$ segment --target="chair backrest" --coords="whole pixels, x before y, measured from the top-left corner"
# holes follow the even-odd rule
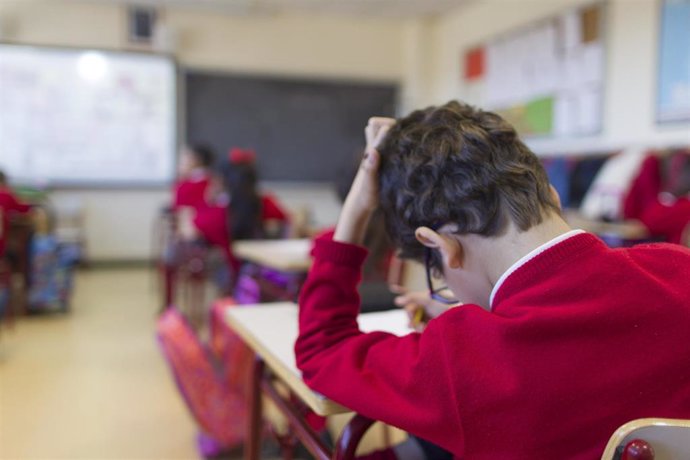
[[[626,459],[625,455],[620,457],[620,446],[625,446],[632,441],[638,439],[644,441],[650,445],[654,452],[653,460],[690,459],[690,420],[655,418],[645,418],[629,422],[620,427],[611,437],[602,456],[602,460]]]

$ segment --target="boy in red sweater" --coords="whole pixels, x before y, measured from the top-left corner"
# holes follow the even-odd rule
[[[372,119],[366,129],[368,147],[332,238],[316,241],[312,268],[300,297],[300,334],[295,347],[297,363],[308,386],[363,415],[400,427],[465,459],[599,459],[610,435],[623,423],[641,417],[690,418],[690,254],[686,248],[666,244],[644,245],[628,249],[609,249],[596,236],[569,228],[560,215],[558,199],[535,155],[520,141],[513,127],[495,114],[452,101],[445,105],[414,112],[402,120]],[[359,301],[356,290],[366,252],[359,245],[368,217],[378,205],[385,211],[389,231],[403,257],[426,261],[431,270],[441,274],[453,295],[465,304],[441,310],[429,297],[419,302],[431,318],[424,332],[398,337],[382,332],[363,334],[357,324]]]

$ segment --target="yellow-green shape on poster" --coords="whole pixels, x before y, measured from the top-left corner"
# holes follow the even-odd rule
[[[549,96],[532,100],[526,103],[496,111],[512,124],[518,133],[523,136],[548,135],[552,133],[553,127],[553,111],[554,101],[553,97]]]
[[[524,115],[528,133],[536,135],[546,135],[552,133],[553,125],[553,111],[554,101],[553,97],[549,96],[533,100],[527,103]]]

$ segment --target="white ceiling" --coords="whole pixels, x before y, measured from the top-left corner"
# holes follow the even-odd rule
[[[93,0],[91,1],[129,4],[147,6],[174,7],[196,9],[203,9],[225,14],[250,15],[275,14],[294,11],[298,11],[323,14],[366,16],[401,18],[440,15],[472,0]]]

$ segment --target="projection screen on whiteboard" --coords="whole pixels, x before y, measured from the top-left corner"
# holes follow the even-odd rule
[[[173,178],[176,137],[176,71],[174,62],[169,58],[147,54],[5,45],[0,45],[0,166],[15,182],[53,186],[106,186],[155,185],[169,182]]]

